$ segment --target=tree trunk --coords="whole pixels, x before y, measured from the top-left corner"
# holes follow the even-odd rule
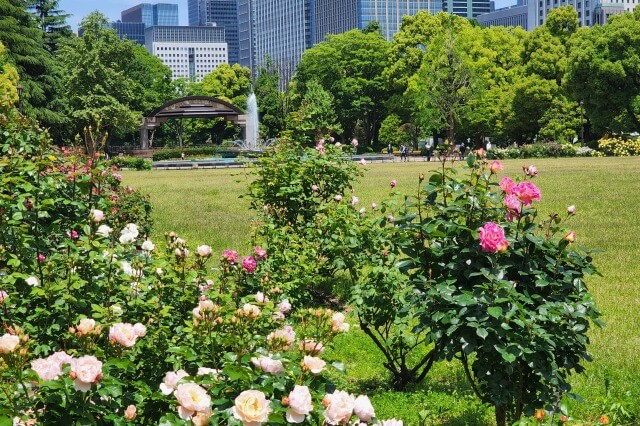
[[[454,116],[452,113],[448,115],[448,124],[449,126],[447,130],[447,137],[451,146],[455,145],[455,121]]]
[[[495,410],[496,424],[498,426],[505,426],[507,425],[506,416],[506,407],[504,406],[495,406]]]

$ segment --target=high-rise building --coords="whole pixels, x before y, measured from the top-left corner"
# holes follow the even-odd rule
[[[229,50],[229,63],[238,63],[239,59],[238,34],[238,4],[237,0],[189,0],[188,5],[190,26],[199,26],[212,25],[224,27],[225,31],[226,40]]]
[[[121,12],[121,22],[127,22],[144,23],[147,27],[155,25],[177,26],[179,21],[178,14],[178,4],[158,3],[159,4],[142,3]]]
[[[610,0],[605,2],[596,0],[529,0],[528,5],[528,29],[533,29],[543,24],[551,10],[563,6],[571,5],[577,11],[579,26],[589,26],[605,24],[610,16],[627,12],[632,12],[635,7],[640,4],[640,0]]]
[[[309,0],[238,0],[238,10],[246,12],[248,6],[250,23],[247,27],[246,15],[243,19],[243,25],[240,32],[240,39],[244,45],[239,49],[244,52],[253,52],[252,69],[255,73],[257,67],[264,65],[268,56],[274,61],[280,74],[282,83],[290,81],[300,61],[302,53],[314,44],[313,21],[313,1]]]
[[[466,18],[475,18],[480,15],[491,12],[491,4],[490,0],[443,0],[442,9],[445,12],[457,15]]]
[[[116,30],[120,38],[126,38],[144,46],[145,44],[145,24],[141,22],[111,22],[110,24],[111,28]]]
[[[493,10],[489,13],[480,15],[475,19],[484,27],[495,26],[515,27],[519,26],[526,30],[528,29],[528,8],[526,0],[518,0],[516,5]]]
[[[240,65],[254,70],[255,46],[255,17],[254,8],[255,2],[248,0],[237,0],[238,29],[239,59]]]
[[[172,70],[172,79],[185,78],[199,83],[205,75],[213,71],[220,65],[228,62],[228,51],[223,27],[207,26],[194,27],[190,26],[153,26],[147,28],[145,32],[146,47],[149,52],[160,59],[163,63]]]

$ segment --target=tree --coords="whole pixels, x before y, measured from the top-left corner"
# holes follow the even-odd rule
[[[364,146],[377,143],[380,124],[386,115],[385,106],[390,93],[388,86],[382,74],[388,62],[389,43],[377,32],[364,33],[359,30],[352,30],[342,34],[328,36],[326,40],[304,52],[296,76],[296,86],[303,95],[307,92],[309,81],[316,81],[335,98],[335,110],[341,111],[338,120],[345,132],[345,137],[351,139],[358,124],[363,130],[363,137],[360,141]]]
[[[633,14],[628,13],[612,17],[607,25],[579,30],[569,42],[568,67],[565,82],[568,90],[574,100],[583,101],[585,112],[594,131],[599,134],[607,132],[623,132],[640,131],[640,9],[636,8]]]
[[[381,125],[380,132],[380,142],[385,145],[390,144],[394,147],[397,147],[404,142],[405,142],[406,136],[401,128],[403,123],[398,115],[394,114],[389,114],[383,121]]]
[[[251,72],[249,68],[243,67],[238,64],[231,65],[227,64],[222,64],[213,71],[205,76],[199,85],[196,85],[196,89],[203,95],[216,97],[231,103],[242,109],[246,109],[247,101],[251,88]]]
[[[72,33],[71,27],[67,24],[66,20],[70,15],[65,13],[59,9],[59,0],[28,0],[31,2],[30,9],[35,16],[37,23],[44,35],[44,42],[46,47],[52,54],[56,53],[60,46],[62,41],[71,37]]]
[[[142,46],[133,43],[132,48],[133,60],[128,66],[127,74],[137,85],[138,96],[134,99],[133,108],[146,114],[159,107],[168,101],[177,97],[176,86],[172,80],[172,74],[170,69],[157,57],[152,55]]]
[[[99,150],[107,135],[123,136],[138,128],[141,112],[135,109],[135,104],[139,105],[138,99],[140,86],[129,74],[131,64],[136,60],[133,42],[120,39],[114,30],[106,29],[108,22],[106,17],[98,12],[93,12],[82,21],[83,37],[75,38],[60,49],[59,56],[64,72],[64,83],[68,113],[76,122],[76,133],[82,133],[87,150],[91,154]]]
[[[455,144],[455,133],[456,123],[465,118],[469,111],[469,103],[481,93],[482,83],[473,67],[469,53],[469,46],[474,40],[473,34],[477,31],[469,26],[461,30],[454,30],[454,26],[450,25],[444,32],[438,35],[429,43],[422,67],[410,83],[410,87],[415,94],[420,118],[426,127],[446,131],[447,140],[450,145]],[[452,16],[451,20],[459,19]]]
[[[259,112],[259,121],[264,138],[276,138],[285,127],[285,119],[283,94],[279,89],[279,81],[280,77],[275,64],[270,58],[267,58],[266,65],[258,68],[258,76],[255,83],[254,90],[257,100]]]
[[[22,99],[24,113],[38,120],[43,127],[51,127],[58,128],[66,123],[66,118],[59,110],[55,103],[57,94],[61,91],[61,75],[54,62],[52,57],[45,47],[42,33],[38,27],[34,18],[26,9],[27,4],[22,0],[0,0],[0,41],[7,48],[7,59],[17,70],[20,77],[20,83],[24,89]]]
[[[300,109],[290,114],[289,120],[290,128],[294,131],[301,131],[308,139],[317,140],[335,132],[340,132],[341,130],[334,108],[334,100],[331,94],[325,90],[317,81],[312,80],[307,83],[307,90],[302,100]]]
[[[18,96],[16,88],[18,81],[18,75],[17,71],[14,67],[7,63],[6,52],[4,46],[0,42],[0,111],[4,111],[14,105],[14,103],[18,101]]]

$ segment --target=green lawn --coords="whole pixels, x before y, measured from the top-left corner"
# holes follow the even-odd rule
[[[591,332],[593,362],[588,365],[586,374],[573,379],[574,389],[586,401],[573,404],[573,413],[588,421],[594,421],[599,415],[612,410],[611,406],[619,402],[640,421],[640,255],[640,180],[636,174],[640,169],[640,158],[578,158],[566,159],[526,160],[526,164],[535,164],[541,172],[535,182],[542,190],[541,213],[563,212],[570,203],[577,206],[577,214],[573,221],[579,244],[603,251],[594,257],[603,277],[590,277],[588,284],[602,311],[607,327]],[[225,170],[123,172],[124,183],[150,194],[154,208],[155,229],[154,240],[160,240],[164,232],[174,230],[186,238],[190,245],[210,244],[217,253],[229,247],[240,251],[248,248],[253,214],[248,209],[248,201],[239,197],[245,190],[247,179],[244,172]],[[466,425],[492,424],[492,414],[472,397],[457,364],[442,364],[435,368],[424,383],[409,392],[399,393],[389,392],[380,356],[362,333],[356,330],[337,341],[336,348],[329,356],[344,362],[352,378],[336,377],[337,382],[355,392],[366,392],[371,395],[379,417],[405,418],[405,424],[416,424],[419,410],[427,410],[429,424]],[[410,193],[416,189],[418,173],[436,169],[437,163],[387,163],[369,165],[367,173],[355,190],[364,206],[381,201],[388,193],[390,179],[398,181],[396,189]],[[515,175],[521,173],[522,160],[505,161],[506,168],[503,174]],[[610,383],[608,395],[604,383]]]

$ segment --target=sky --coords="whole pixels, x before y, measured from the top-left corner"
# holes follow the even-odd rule
[[[93,11],[98,10],[107,16],[110,21],[115,21],[119,20],[121,11],[125,10],[131,7],[144,2],[153,3],[157,3],[161,1],[153,0],[104,0],[100,1],[92,0],[60,0],[59,7],[67,13],[73,15],[67,20],[74,31],[77,31],[79,22],[86,16]],[[179,5],[180,25],[188,25],[188,17],[187,0],[161,0],[165,3],[176,3]],[[511,4],[515,4],[515,0],[496,0],[496,7],[503,7]]]
[[[59,4],[59,8],[72,16],[69,17],[68,22],[71,26],[73,31],[77,31],[78,25],[83,18],[93,11],[97,10],[105,14],[110,21],[116,21],[120,19],[122,11],[141,3],[157,3],[161,1],[139,0],[104,0],[100,1],[92,0],[60,0]],[[161,3],[179,3],[180,25],[188,25],[188,17],[187,0],[162,0]]]

